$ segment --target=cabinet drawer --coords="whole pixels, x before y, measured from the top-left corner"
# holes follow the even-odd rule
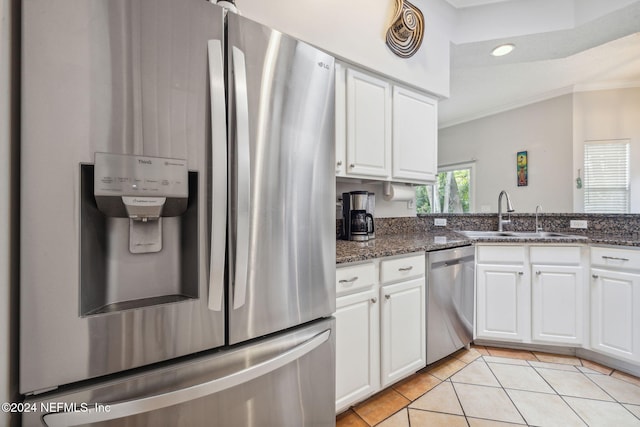
[[[424,252],[416,255],[400,258],[381,261],[380,266],[380,279],[381,283],[385,283],[417,277],[424,275],[425,271],[425,263],[426,261]]]
[[[581,247],[561,246],[532,246],[530,249],[530,262],[537,264],[560,264],[564,265],[569,264],[580,264],[581,260]]]
[[[361,264],[336,268],[336,292],[339,296],[342,293],[349,292],[370,287],[375,284],[376,280],[375,275],[375,265],[372,263],[367,263]]]
[[[635,250],[598,247],[591,247],[591,266],[611,267],[640,270],[640,250]]]
[[[503,264],[507,263],[512,264],[516,263],[521,264],[525,262],[525,246],[477,246],[477,263],[492,263]]]

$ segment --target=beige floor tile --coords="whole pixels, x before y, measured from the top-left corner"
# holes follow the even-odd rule
[[[503,389],[490,387],[456,383],[454,387],[462,406],[466,416],[513,423],[524,423],[524,421],[511,401]]]
[[[454,358],[448,358],[444,360],[433,365],[428,367],[426,371],[430,374],[440,379],[441,380],[445,380],[466,366],[466,364]]]
[[[502,348],[486,347],[491,356],[511,358],[511,359],[532,360],[538,360],[532,352],[524,350],[519,350]]]
[[[484,346],[480,346],[472,344],[471,347],[473,349],[477,351],[482,355],[484,355],[488,356],[489,354],[488,350]]]
[[[602,375],[589,374],[588,377],[602,388],[616,400],[621,403],[624,403],[636,405],[640,405],[640,387],[633,384],[614,377]]]
[[[516,359],[504,357],[490,356],[483,356],[483,360],[486,362],[500,363],[516,365],[525,366],[530,366],[529,361],[522,359]]]
[[[580,426],[584,427],[585,425],[560,396],[555,395],[523,391],[519,390],[507,390],[508,394],[526,421],[528,425],[565,427]]]
[[[586,398],[591,399],[612,401],[611,397],[600,388],[593,383],[586,375],[580,372],[572,372],[550,369],[538,368],[537,371],[554,389],[560,395]],[[606,378],[611,378],[606,376],[594,375]]]
[[[367,423],[354,412],[351,409],[337,416],[336,421],[336,427],[370,427]]]
[[[452,357],[461,361],[464,363],[470,363],[482,356],[480,352],[473,348],[467,349],[463,348],[452,355]]]
[[[410,423],[411,427],[467,427],[467,423],[464,416],[453,415],[412,409],[409,410]]]
[[[617,370],[615,370],[611,375],[612,377],[617,378],[636,385],[640,387],[640,378]]]
[[[620,404],[616,402],[608,402],[568,397],[564,397],[567,404],[574,409],[577,414],[591,427],[608,427],[613,426],[640,427],[640,419],[637,418],[624,407]]]
[[[568,364],[552,363],[548,362],[530,361],[530,366],[537,368],[544,368],[560,370],[568,371],[573,372],[578,372],[581,366],[572,365]]]
[[[613,372],[613,369],[595,362],[590,361],[585,359],[581,359],[581,360],[583,367],[587,368],[602,374],[609,375]]]
[[[408,399],[412,401],[423,395],[434,387],[441,383],[441,380],[428,373],[417,373],[393,386],[394,389]]]
[[[575,365],[582,366],[581,362],[579,358],[572,356],[554,354],[538,352],[533,352],[537,359],[542,362],[562,364]]]
[[[411,404],[408,408],[439,412],[458,415],[464,415],[464,414],[454,390],[451,382],[447,381],[442,383]]]
[[[370,425],[375,425],[393,414],[409,404],[411,402],[393,389],[386,389],[360,404],[354,407],[353,410],[366,422]]]
[[[405,408],[380,423],[375,427],[410,427],[409,420],[408,410],[409,409]]]
[[[638,418],[640,419],[640,405],[634,405],[624,404],[623,406],[632,413]]]
[[[474,418],[467,418],[470,427],[516,427],[524,424],[517,424],[501,422],[497,421],[489,420]]]
[[[504,364],[490,363],[489,366],[504,389],[514,389],[539,392],[544,393],[554,393],[554,391],[536,371],[535,369],[529,366],[521,366]]]
[[[470,384],[482,385],[500,387],[500,385],[491,371],[485,362],[481,360],[478,360],[471,363],[459,371],[451,377],[451,381]]]

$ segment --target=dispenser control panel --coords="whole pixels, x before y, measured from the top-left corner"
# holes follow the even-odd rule
[[[94,186],[94,196],[139,196],[188,198],[188,174],[187,161],[183,159],[176,159],[104,153],[95,153]]]

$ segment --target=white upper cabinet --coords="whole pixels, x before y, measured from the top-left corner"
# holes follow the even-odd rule
[[[351,69],[347,69],[346,94],[347,125],[346,140],[347,175],[355,175],[373,178],[389,179],[391,174],[391,129],[392,124],[391,107],[391,86],[388,82],[364,73]]]
[[[437,105],[436,101],[413,91],[394,85],[393,94],[393,151],[392,174],[394,181],[421,182],[434,181],[437,173]]]
[[[400,86],[395,85],[389,80],[336,63],[335,103],[335,121],[336,177],[343,177],[413,183],[428,183],[434,181],[437,173],[437,101],[416,91]]]
[[[346,68],[341,64],[336,62],[335,67],[335,160],[336,176],[345,176],[346,164]]]

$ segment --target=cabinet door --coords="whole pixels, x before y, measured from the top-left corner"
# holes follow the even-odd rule
[[[521,342],[530,339],[530,282],[529,275],[523,265],[487,265],[477,264],[476,332],[477,338],[487,338]]]
[[[640,362],[640,275],[601,269],[592,269],[591,292],[591,345],[592,349],[612,356],[637,362]]]
[[[532,273],[532,340],[539,341],[580,345],[583,341],[584,317],[584,278],[582,266],[546,266],[533,264],[531,269]]]
[[[383,387],[396,381],[401,378],[418,370],[426,365],[425,314],[425,279],[421,278],[384,286],[380,289],[381,303],[381,383]]]
[[[336,412],[339,412],[361,399],[379,390],[379,311],[377,297],[377,288],[371,290],[338,298],[334,315],[336,319]]]
[[[346,162],[346,71],[344,66],[337,62],[335,65],[335,158],[336,176],[345,176]]]
[[[391,87],[389,83],[364,73],[348,68],[347,73],[347,176],[361,176],[368,177],[389,178],[391,170]]]
[[[394,86],[393,95],[393,159],[392,176],[394,180],[399,180],[415,182],[429,182],[434,181],[437,173],[437,105],[436,101],[410,90],[400,87]]]

